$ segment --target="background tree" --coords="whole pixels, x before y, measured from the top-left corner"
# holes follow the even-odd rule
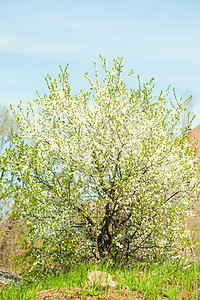
[[[17,124],[15,119],[8,108],[2,106],[0,109],[0,148],[1,154],[6,147],[10,147],[11,143],[12,133],[13,129],[15,131],[17,127]]]
[[[63,269],[68,266],[69,258],[84,259],[93,258],[97,260],[110,259],[114,264],[120,260],[131,263],[135,261],[161,260],[174,255],[188,243],[188,234],[185,224],[185,218],[192,214],[191,209],[195,201],[193,196],[196,192],[199,182],[197,171],[197,159],[193,159],[195,151],[187,138],[181,134],[181,116],[184,110],[184,101],[177,99],[170,109],[166,104],[168,91],[161,92],[156,102],[153,97],[153,79],[148,83],[141,85],[140,80],[138,89],[129,91],[125,84],[126,77],[122,77],[122,59],[114,60],[114,65],[111,71],[107,68],[106,61],[102,59],[105,77],[101,84],[95,64],[95,82],[86,75],[91,85],[91,91],[86,93],[82,89],[78,95],[72,96],[68,78],[67,68],[61,71],[59,78],[60,86],[48,76],[47,82],[50,93],[33,101],[37,108],[30,102],[27,108],[27,112],[23,111],[21,103],[13,111],[21,131],[15,134],[12,140],[14,147],[8,150],[2,161],[5,171],[11,170],[11,176],[15,176],[17,180],[11,186],[5,180],[4,184],[13,197],[17,197],[18,217],[23,219],[30,228],[26,241],[29,246],[26,258],[30,259],[29,274],[35,270],[43,273]]]
[[[14,117],[8,108],[1,106],[0,109],[0,156],[2,156],[5,151],[6,147],[7,148],[11,149],[12,145],[12,132],[16,132],[18,129],[17,123]],[[3,188],[1,184],[3,177],[9,175],[5,173],[5,171],[3,165],[0,165],[0,218],[5,220],[6,216],[5,214],[9,212],[12,207],[13,203],[7,194],[8,193],[5,193]]]
[[[5,179],[9,180],[12,185],[14,178],[10,176],[9,172],[5,172],[5,168],[4,168],[3,164],[0,164],[0,268],[4,270],[12,266],[11,253],[15,253],[16,247],[15,242],[16,244],[16,236],[15,232],[17,228],[17,224],[15,222],[12,217],[12,212],[14,204],[14,200],[4,188],[3,181]],[[1,106],[0,109],[0,152],[1,162],[6,148],[11,149],[12,145],[12,132],[16,132],[18,129],[17,122],[8,108]]]

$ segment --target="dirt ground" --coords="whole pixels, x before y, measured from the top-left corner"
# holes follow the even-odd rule
[[[98,292],[98,295],[91,295],[88,289],[82,290],[78,288],[75,288],[68,290],[66,288],[62,288],[58,290],[53,290],[55,289],[39,292],[36,297],[37,298],[33,298],[30,300],[62,300],[60,299],[69,300],[75,299],[78,300],[98,300],[102,299],[109,300],[119,300],[117,299],[124,300],[140,300],[144,299],[143,295],[135,291],[134,290],[131,294],[129,291],[122,287],[120,295],[119,296],[118,291],[113,290],[109,289],[108,291],[103,290],[103,291]]]

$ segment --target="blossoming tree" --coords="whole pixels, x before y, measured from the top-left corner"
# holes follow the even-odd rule
[[[13,175],[17,175],[17,180],[9,189],[16,198],[16,211],[31,229],[28,234],[30,254],[36,265],[48,269],[52,262],[63,266],[69,258],[92,257],[99,260],[107,258],[114,262],[120,259],[129,262],[136,260],[159,259],[175,253],[187,244],[188,236],[185,220],[191,213],[198,185],[197,162],[194,158],[195,151],[186,136],[182,136],[180,120],[186,105],[175,97],[171,107],[167,101],[168,90],[160,93],[156,100],[153,95],[153,78],[149,83],[141,85],[140,80],[138,89],[129,91],[125,83],[127,77],[122,77],[122,59],[115,60],[111,71],[107,68],[106,60],[102,59],[105,76],[104,81],[100,82],[97,68],[95,63],[95,78],[94,82],[86,74],[91,86],[90,92],[80,91],[78,95],[72,95],[68,78],[67,68],[61,70],[58,81],[47,78],[49,93],[28,104],[27,111],[23,111],[22,104],[18,104],[18,109],[12,109],[21,131],[13,137],[14,148],[8,151],[3,159],[5,168],[9,169]]]

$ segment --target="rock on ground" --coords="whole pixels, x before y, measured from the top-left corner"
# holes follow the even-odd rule
[[[114,289],[116,289],[116,284],[112,279],[111,275],[109,273],[105,272],[98,271],[94,271],[88,274],[87,279],[88,284],[92,285],[96,284],[95,283],[100,285],[102,288],[107,287]]]

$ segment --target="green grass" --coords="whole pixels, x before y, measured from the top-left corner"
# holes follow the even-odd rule
[[[117,283],[118,292],[120,293],[121,285],[131,291],[135,290],[143,294],[144,298],[147,299],[163,300],[166,295],[168,299],[176,299],[176,297],[181,291],[185,290],[189,292],[189,299],[196,299],[196,284],[200,278],[200,263],[197,264],[195,272],[194,264],[187,268],[177,263],[176,265],[169,263],[162,264],[144,265],[138,264],[131,267],[123,267],[113,268],[109,265],[99,266],[98,270],[109,272]],[[46,278],[46,280],[29,284],[24,283],[18,287],[10,285],[0,289],[0,299],[5,300],[20,300],[27,300],[35,296],[39,292],[43,290],[64,288],[79,287],[86,295],[86,281],[87,275],[90,271],[95,270],[95,264],[82,264],[75,269],[59,276],[50,276]],[[90,289],[90,294],[94,295],[98,295],[100,292],[97,285]]]

